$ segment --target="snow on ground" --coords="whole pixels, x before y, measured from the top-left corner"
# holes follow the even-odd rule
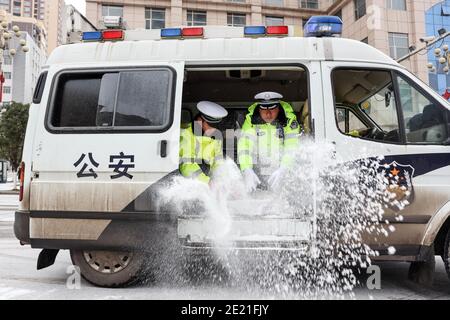
[[[54,265],[42,270],[36,270],[36,263],[39,251],[28,246],[21,246],[13,233],[14,210],[4,210],[0,209],[0,300],[9,299],[150,299],[180,299],[184,300],[211,299],[223,300],[236,299],[295,299],[297,296],[279,296],[261,290],[255,287],[253,290],[225,284],[220,285],[206,282],[202,282],[198,285],[192,285],[162,281],[151,284],[142,284],[134,287],[121,289],[108,289],[95,287],[83,280],[79,289],[67,285],[68,279],[72,272],[70,256],[67,250],[60,252]],[[450,281],[447,277],[441,257],[436,257],[436,277],[434,285],[430,288],[421,287],[407,280],[408,263],[380,263],[381,271],[381,290],[370,290],[364,287],[354,289],[355,299],[450,299]],[[0,195],[0,205],[13,207],[17,205],[17,195]]]

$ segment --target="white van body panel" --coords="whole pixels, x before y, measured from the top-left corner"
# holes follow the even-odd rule
[[[176,73],[176,89],[174,97],[174,116],[170,128],[160,133],[142,133],[138,132],[122,133],[52,133],[45,127],[46,115],[45,110],[50,98],[48,92],[42,100],[39,112],[36,116],[38,125],[35,131],[34,147],[32,149],[32,163],[33,173],[38,176],[31,181],[31,195],[30,210],[97,211],[120,211],[129,203],[130,199],[134,199],[151,184],[170,172],[178,169],[178,155],[180,130],[181,100],[184,64],[180,62],[142,62],[138,63],[134,62],[120,63],[85,64],[80,68],[93,69],[109,68],[167,66],[173,68]],[[122,178],[114,180],[110,178],[112,173],[110,156],[121,153],[134,156],[134,168],[129,170],[132,174],[132,179]],[[100,165],[94,169],[98,175],[96,179],[89,178],[79,179],[76,174],[81,168],[73,166],[82,155],[92,153],[93,159]],[[48,80],[53,79],[58,72],[72,70],[66,66],[58,66],[54,65],[49,68]],[[167,157],[161,157],[161,144],[163,140],[167,141]],[[46,90],[50,87],[52,81],[47,81]]]

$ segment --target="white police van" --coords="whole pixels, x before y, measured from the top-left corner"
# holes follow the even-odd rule
[[[383,219],[395,224],[396,230],[383,240],[367,240],[381,254],[377,259],[409,261],[420,274],[432,270],[432,255],[442,255],[450,276],[450,114],[448,102],[403,67],[377,49],[358,41],[330,36],[341,32],[341,20],[334,17],[313,17],[307,25],[304,38],[301,30],[292,26],[257,27],[195,27],[140,31],[107,30],[83,33],[83,42],[59,47],[52,52],[40,76],[30,109],[21,168],[20,209],[16,212],[14,230],[21,243],[42,250],[38,260],[38,269],[52,265],[59,249],[69,249],[73,260],[88,281],[101,286],[121,286],[132,283],[141,273],[146,262],[143,249],[165,256],[156,243],[177,244],[177,216],[155,210],[152,189],[161,179],[178,169],[180,122],[191,120],[195,104],[201,100],[215,101],[226,107],[229,113],[221,129],[235,129],[241,125],[255,94],[262,91],[278,91],[293,107],[306,132],[316,139],[334,142],[338,153],[345,159],[352,160],[359,149],[371,150],[374,156],[383,155],[388,164],[394,164],[394,170],[411,173],[414,198],[403,211],[403,221],[397,221],[388,209]],[[189,227],[178,230],[181,241],[189,235]],[[388,246],[396,246],[395,256],[387,253]],[[382,100],[383,108],[377,107]]]

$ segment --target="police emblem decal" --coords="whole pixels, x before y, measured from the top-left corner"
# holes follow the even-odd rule
[[[293,120],[290,126],[291,129],[295,129],[298,128],[299,125],[297,121],[295,120]]]
[[[388,181],[388,191],[392,193],[393,197],[392,205],[392,209],[400,209],[409,204],[413,201],[414,197],[414,190],[412,180],[414,173],[415,169],[410,165],[406,165],[398,163],[394,161],[388,164],[384,164],[383,166],[385,170],[385,176]]]

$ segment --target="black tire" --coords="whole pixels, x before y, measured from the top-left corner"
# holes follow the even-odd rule
[[[435,273],[435,257],[434,246],[432,246],[429,254],[424,261],[411,262],[410,267],[408,273],[408,279],[418,284],[423,285],[429,287],[433,285]]]
[[[446,272],[449,279],[450,279],[450,228],[447,233],[446,238],[444,244],[443,253],[442,257],[444,262]]]
[[[96,251],[70,250],[71,259],[73,264],[79,267],[81,275],[87,281],[97,286],[111,288],[124,287],[132,285],[139,281],[145,273],[145,255],[140,252],[127,252],[105,251]]]

